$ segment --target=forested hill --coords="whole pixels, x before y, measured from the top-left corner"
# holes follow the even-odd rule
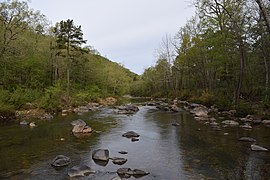
[[[196,9],[196,15],[192,18],[172,37],[168,35],[163,38],[159,52],[157,61],[155,65],[145,70],[142,76],[142,81],[136,83],[138,84],[134,90],[135,94],[176,97],[192,101],[196,101],[210,105],[214,104],[226,109],[235,108],[246,113],[253,113],[249,110],[258,110],[257,104],[263,105],[267,108],[270,107],[270,93],[269,84],[270,72],[269,68],[270,58],[270,0],[194,0],[193,2]]]
[[[12,1],[4,1],[0,3],[0,108],[2,111],[23,108],[29,103],[37,107],[51,110],[61,108],[61,106],[73,105],[77,105],[84,102],[95,101],[99,98],[110,96],[118,96],[123,94],[129,92],[130,85],[137,75],[122,66],[107,59],[101,56],[97,50],[90,46],[86,46],[86,41],[83,36],[81,26],[69,19],[57,23],[53,26],[49,26],[46,17],[37,11],[31,10],[28,6],[27,2],[14,0]]]

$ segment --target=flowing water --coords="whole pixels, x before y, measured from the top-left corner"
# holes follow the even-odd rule
[[[239,137],[247,136],[255,138],[259,145],[270,148],[270,129],[262,126],[255,126],[252,131],[249,131],[238,128],[223,128],[222,131],[214,131],[210,128],[198,122],[187,112],[173,113],[159,111],[155,107],[141,106],[140,111],[133,115],[118,115],[113,113],[112,110],[106,108],[99,111],[85,114],[81,116],[73,115],[66,117],[57,117],[49,121],[37,121],[37,127],[31,128],[18,125],[18,124],[0,127],[0,179],[68,179],[67,171],[73,166],[86,164],[98,172],[97,173],[82,179],[100,179],[109,180],[117,176],[116,172],[119,167],[127,167],[133,169],[140,169],[151,173],[139,179],[175,180],[185,179],[269,179],[270,175],[270,152],[254,152],[250,150],[251,143],[247,143],[238,141]],[[106,166],[101,166],[94,163],[91,157],[92,151],[99,148],[110,150],[110,157],[123,157],[128,159],[127,163],[121,166],[109,162]],[[75,137],[71,132],[72,127],[69,122],[81,118],[95,130],[101,132],[95,132],[88,136],[80,137]],[[69,166],[59,169],[53,168],[50,164],[53,158],[60,153],[71,158],[72,162]],[[130,139],[122,137],[122,134],[130,130],[134,131],[141,135],[138,142],[131,142]],[[118,151],[126,151],[129,153],[125,155],[119,154]],[[179,123],[179,126],[172,126],[171,123]],[[129,179],[136,179],[133,176]],[[224,133],[229,133],[225,137]]]

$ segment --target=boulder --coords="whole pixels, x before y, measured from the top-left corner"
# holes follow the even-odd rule
[[[52,162],[51,165],[55,167],[61,167],[69,165],[71,162],[70,158],[66,156],[62,155],[59,155],[55,157]]]
[[[241,125],[240,127],[246,129],[252,129],[252,126],[249,124],[243,124],[245,125]]]
[[[33,127],[37,127],[36,126],[35,122],[32,122],[28,125],[32,128]]]
[[[195,108],[190,112],[196,115],[194,116],[201,117],[208,117],[208,109],[207,108],[203,106],[200,106]]]
[[[128,154],[128,152],[124,151],[120,151],[117,153],[122,154]]]
[[[254,151],[268,151],[268,149],[255,144],[252,144],[251,146],[251,150]]]
[[[139,112],[139,108],[137,106],[130,104],[129,105],[125,105],[116,107],[117,111],[116,112],[120,114],[133,114],[137,112],[138,110]]]
[[[24,120],[20,122],[20,125],[28,125],[28,122]]]
[[[92,173],[94,173],[96,172],[89,167],[90,166],[84,165],[77,165],[79,166],[75,166],[71,168],[68,172],[68,176],[71,178],[76,177],[83,177],[88,175]]]
[[[134,176],[135,178],[139,178],[147,175],[151,173],[147,172],[146,172],[142,170],[138,169],[131,170],[130,168],[121,168],[117,170],[117,173],[120,177],[125,178],[131,178],[129,177]]]
[[[91,127],[87,126],[86,125],[82,131],[82,133],[91,133],[93,131]]]
[[[140,135],[133,131],[129,131],[125,133],[121,136],[128,138],[139,137]]]
[[[132,137],[131,140],[133,142],[139,141],[139,139],[134,137]]]
[[[255,142],[257,141],[253,138],[249,137],[243,137],[239,138],[239,141],[250,142]]]
[[[128,160],[124,158],[114,157],[116,158],[112,158],[112,161],[114,164],[121,165],[125,164],[127,161]]]
[[[92,132],[92,128],[86,125],[86,124],[83,120],[79,119],[78,120],[72,121],[71,124],[73,127],[72,132],[75,133],[90,133]]]
[[[227,125],[233,127],[235,127],[239,126],[239,123],[235,121],[231,120],[226,120],[221,122],[223,123],[221,124]]]
[[[92,159],[94,160],[101,161],[109,161],[109,150],[107,149],[98,149],[94,151],[93,151],[92,155]]]
[[[117,174],[122,178],[130,178],[131,176],[132,174],[133,176],[133,171],[129,168],[120,168],[117,170]]]
[[[79,119],[77,120],[75,120],[71,122],[71,125],[74,126],[84,126],[82,127],[86,126],[86,124],[83,120]]]
[[[264,120],[263,119],[262,124],[266,126],[270,126],[270,120]]]

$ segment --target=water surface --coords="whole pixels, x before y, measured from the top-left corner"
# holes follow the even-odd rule
[[[150,173],[149,175],[139,179],[155,179],[159,180],[166,179],[266,179],[270,176],[270,156],[268,152],[252,152],[250,149],[250,143],[240,142],[237,140],[243,136],[249,136],[255,138],[259,145],[270,148],[270,137],[269,128],[261,126],[255,126],[253,130],[249,131],[238,128],[223,128],[222,131],[214,131],[209,127],[197,122],[188,112],[174,113],[162,112],[153,107],[145,106],[141,106],[140,111],[131,116],[114,114],[111,109],[103,109],[97,112],[87,113],[82,116],[72,115],[65,117],[57,117],[49,121],[38,121],[36,128],[23,127],[16,124],[8,126],[0,127],[0,178],[23,179],[68,179],[67,172],[72,166],[85,164],[90,166],[97,171],[97,174],[84,179],[110,179],[117,176],[116,172],[119,167],[127,167],[133,169],[141,169]],[[94,163],[91,158],[92,151],[99,148],[105,148],[110,150],[110,157],[123,157],[128,159],[127,163],[121,166],[109,162],[106,166],[101,166]],[[75,137],[71,132],[71,128],[70,122],[79,118],[85,120],[87,124],[101,133],[92,133],[91,135],[83,137]],[[57,170],[50,166],[52,159],[59,154],[65,155],[71,158],[72,163],[67,167]],[[134,131],[141,135],[138,142],[131,142],[130,139],[122,137],[122,134],[130,130]],[[120,151],[127,151],[128,155],[122,155],[118,153]],[[181,126],[172,126],[171,124],[176,122]],[[224,133],[230,133],[226,137]],[[64,141],[60,140],[64,137]]]

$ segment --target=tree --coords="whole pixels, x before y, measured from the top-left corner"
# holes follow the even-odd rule
[[[38,12],[34,12],[33,10],[29,9],[27,2],[23,1],[21,2],[17,0],[12,0],[14,1],[6,0],[8,1],[1,2],[0,5],[0,25],[1,29],[0,46],[0,62],[2,66],[1,70],[3,74],[2,75],[3,81],[6,81],[7,75],[7,61],[8,55],[5,53],[12,52],[12,42],[15,42],[18,38],[21,35],[28,29],[32,29],[36,28],[37,24],[41,24],[39,23],[45,21],[45,17]],[[12,55],[15,53],[9,53]],[[4,82],[4,86],[5,85],[7,84]]]
[[[262,0],[256,0],[257,3],[259,7],[261,13],[263,17],[267,27],[268,32],[270,35],[270,20],[269,13],[268,13],[264,3]]]
[[[69,98],[70,92],[70,76],[71,62],[73,57],[72,56],[71,52],[75,50],[76,51],[81,51],[83,50],[79,47],[87,41],[83,39],[83,34],[81,28],[81,26],[75,26],[73,22],[74,21],[69,19],[66,21],[62,21],[59,23],[57,23],[54,29],[54,33],[55,33],[57,39],[56,41],[59,49],[64,49],[66,52],[62,55],[67,58],[66,59],[67,67],[66,71],[67,77],[67,94]]]

